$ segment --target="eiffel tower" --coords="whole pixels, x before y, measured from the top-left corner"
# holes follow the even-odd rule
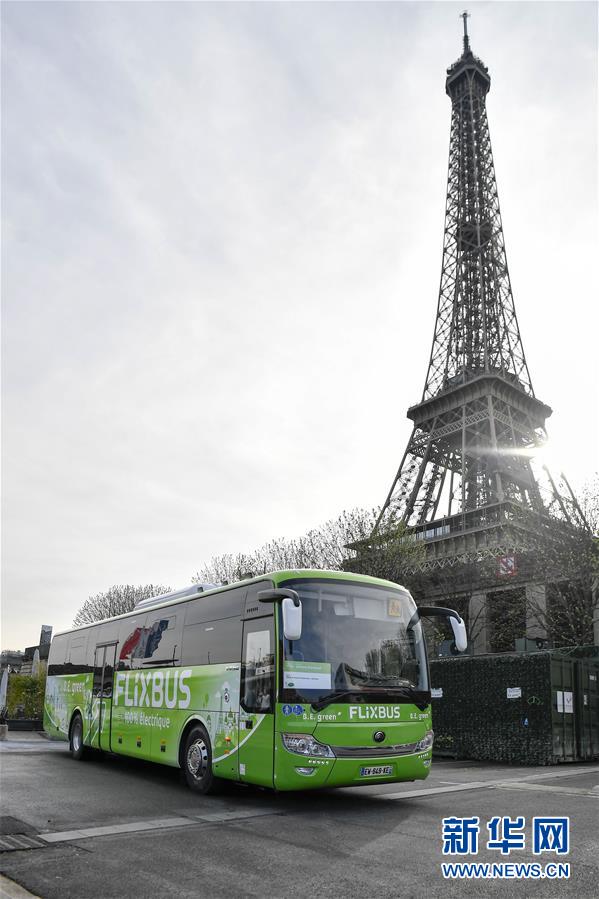
[[[543,460],[545,423],[552,410],[535,395],[521,339],[509,277],[485,100],[491,84],[487,67],[471,51],[465,12],[462,56],[447,70],[446,91],[452,103],[451,130],[441,277],[436,323],[422,400],[407,411],[414,428],[369,542],[371,547],[401,522],[413,539],[422,540],[426,551],[418,571],[428,576],[427,597],[457,595],[467,589],[484,612],[488,588],[507,583],[498,579],[497,565],[511,584],[528,580],[525,590],[544,590],[531,558],[540,539],[574,533],[585,527],[585,520],[565,476],[555,477]]]

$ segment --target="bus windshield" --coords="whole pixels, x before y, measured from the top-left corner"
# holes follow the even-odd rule
[[[356,694],[369,694],[364,699],[377,697],[388,702],[416,702],[429,690],[425,648],[420,621],[408,630],[408,625],[416,608],[414,601],[407,591],[348,581],[307,579],[285,582],[300,595],[303,609],[302,635],[300,641],[284,641],[283,674],[283,699],[290,702],[295,698],[314,704],[325,700],[355,701]]]

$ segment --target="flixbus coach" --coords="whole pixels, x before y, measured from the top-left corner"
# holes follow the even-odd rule
[[[43,726],[50,736],[69,741],[72,758],[81,759],[90,748],[181,767],[190,788],[207,794],[225,779],[285,790],[417,780],[428,777],[433,742],[427,657],[420,618],[424,614],[449,616],[458,650],[466,649],[465,625],[456,612],[436,607],[418,608],[407,590],[391,582],[350,573],[303,570],[281,571],[225,586],[202,585],[140,602],[133,612],[54,636],[50,649]]]

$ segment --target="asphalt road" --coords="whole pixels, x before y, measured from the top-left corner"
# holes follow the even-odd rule
[[[92,899],[163,897],[302,897],[378,897],[524,897],[599,897],[599,765],[576,765],[553,768],[520,768],[436,760],[427,782],[345,789],[317,793],[281,794],[233,785],[218,797],[196,797],[183,786],[176,770],[115,757],[73,763],[62,745],[16,734],[13,741],[0,745],[1,780],[0,845],[13,851],[0,851],[0,872],[35,895],[49,899]],[[450,815],[480,817],[482,846],[476,857],[457,861],[498,862],[570,862],[569,880],[445,880],[441,872],[442,818]],[[533,856],[530,845],[507,856],[485,847],[487,821],[496,815],[525,816],[528,841],[533,816],[570,816],[570,852],[567,857]],[[0,896],[26,895],[2,879]]]

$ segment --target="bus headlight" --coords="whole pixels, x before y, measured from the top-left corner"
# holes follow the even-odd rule
[[[420,740],[416,746],[416,751],[426,751],[432,748],[434,739],[434,733],[432,730],[427,732],[422,740]]]
[[[311,735],[303,734],[291,734],[283,733],[281,734],[284,747],[289,751],[300,755],[318,757],[336,758],[330,746],[323,744],[316,740]]]

